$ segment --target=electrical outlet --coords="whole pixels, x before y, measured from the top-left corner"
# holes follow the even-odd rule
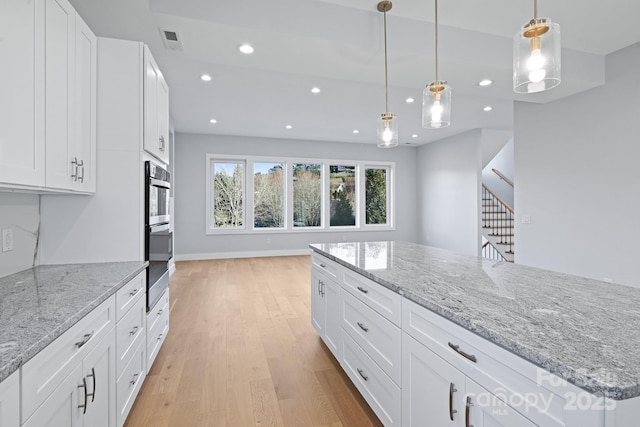
[[[13,230],[14,229],[11,228],[7,229],[3,229],[2,232],[2,252],[5,252],[12,251],[14,242],[13,241]]]

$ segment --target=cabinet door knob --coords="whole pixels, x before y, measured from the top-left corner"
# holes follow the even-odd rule
[[[465,427],[472,427],[474,426],[469,424],[470,418],[470,407],[474,405],[471,402],[471,397],[469,396],[468,395],[466,400],[465,419]]]
[[[89,393],[88,396],[91,396],[91,402],[95,402],[94,401],[96,389],[96,381],[95,370],[93,367],[91,370],[91,374],[88,374],[87,377],[89,377],[93,378],[93,388],[92,393]]]
[[[81,407],[83,410],[83,414],[86,414],[86,411],[88,403],[88,393],[87,389],[86,378],[83,378],[83,384],[79,385],[78,388],[83,388],[84,390],[84,404],[82,405],[78,405],[79,410]]]
[[[454,384],[450,382],[449,399],[449,410],[450,420],[452,421],[454,420],[453,415],[453,414],[458,413],[456,412],[458,411],[453,409],[453,393],[458,391],[454,388]]]

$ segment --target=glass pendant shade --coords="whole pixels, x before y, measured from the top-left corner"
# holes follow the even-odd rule
[[[514,36],[513,47],[513,88],[516,93],[533,93],[548,90],[560,84],[561,80],[561,53],[560,26],[547,18],[534,18],[523,26],[519,32]]]
[[[451,88],[446,81],[435,81],[428,84],[423,91],[422,127],[427,128],[435,129],[447,127],[451,124]]]
[[[377,125],[377,147],[382,148],[390,148],[398,146],[398,118],[391,113],[383,113],[378,120]]]

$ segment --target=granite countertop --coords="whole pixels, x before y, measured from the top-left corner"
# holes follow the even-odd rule
[[[0,383],[44,348],[104,301],[143,270],[148,262],[139,262],[124,262],[38,266],[0,279]]]
[[[611,399],[622,400],[640,396],[640,289],[519,265],[457,254],[446,250],[404,242],[360,242],[310,245],[312,250],[392,290],[490,341],[592,393],[602,393]]]

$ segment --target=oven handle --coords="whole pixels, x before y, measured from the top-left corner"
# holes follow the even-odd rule
[[[150,185],[158,187],[161,187],[166,189],[170,189],[171,187],[169,182],[160,180],[153,178],[149,178],[150,184]]]
[[[165,231],[169,230],[170,227],[169,224],[162,224],[160,225],[153,225],[149,226],[150,230],[150,233],[154,233],[158,232]]]

